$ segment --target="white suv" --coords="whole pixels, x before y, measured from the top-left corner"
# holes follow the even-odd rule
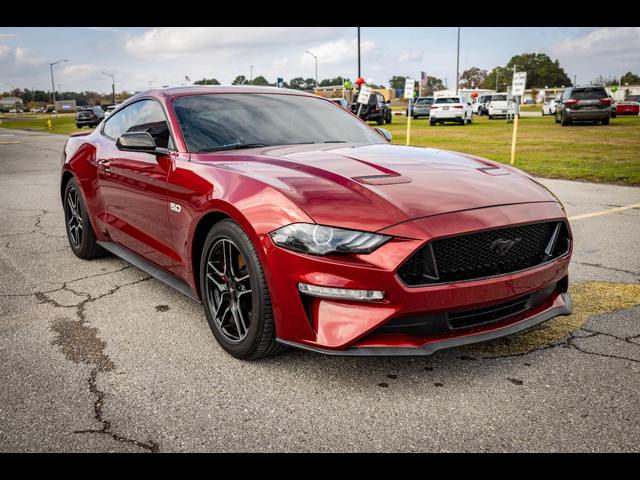
[[[449,122],[458,123],[465,126],[473,122],[473,111],[472,107],[464,96],[449,96],[437,98],[434,104],[431,108],[431,126],[437,126],[435,124]]]
[[[492,120],[496,117],[505,117],[509,114],[510,115],[515,115],[516,112],[515,107],[515,103],[509,104],[508,99],[508,94],[504,93],[502,94],[496,94],[493,98],[489,106],[489,119]]]

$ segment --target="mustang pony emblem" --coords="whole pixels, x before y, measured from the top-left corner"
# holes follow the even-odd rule
[[[493,251],[503,256],[507,254],[511,249],[523,240],[519,238],[514,240],[506,240],[500,239],[495,241],[490,248]]]

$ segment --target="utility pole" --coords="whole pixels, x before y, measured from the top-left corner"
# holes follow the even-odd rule
[[[254,67],[255,66],[251,65],[251,75],[250,73],[251,79],[250,83],[252,86],[254,82],[253,79],[253,71]]]
[[[112,78],[112,85],[113,99],[113,103],[114,105],[117,104],[116,99],[115,77],[115,76],[108,73],[103,72],[103,75],[106,75]]]
[[[619,86],[618,91],[621,91],[622,81],[622,66],[627,62],[621,61],[620,66],[620,67]],[[618,96],[616,93],[616,97]],[[625,98],[624,96],[623,98]]]
[[[56,100],[55,91],[56,93],[55,87],[54,72],[53,67],[58,64],[61,63],[68,62],[68,60],[62,60],[57,62],[50,64],[51,71],[52,87],[52,105],[53,105],[56,112],[56,117],[57,115],[57,109],[55,106]]]
[[[63,95],[62,88],[62,84],[59,84],[59,88],[60,98],[61,101],[64,100]]]
[[[361,27],[357,27],[358,31],[358,78],[362,78],[362,74],[361,49]],[[359,84],[358,88],[359,92],[361,90],[361,86]]]
[[[148,84],[149,82],[150,90],[154,89],[153,88],[153,81],[149,81]]]
[[[461,27],[458,27],[458,41],[457,66],[456,87],[456,95],[460,94],[459,93],[460,67],[460,53],[461,31]]]
[[[318,67],[318,57],[309,51],[305,52],[313,57],[314,57],[316,66],[316,92],[318,91],[319,87]]]

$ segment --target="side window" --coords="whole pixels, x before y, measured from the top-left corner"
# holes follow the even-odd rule
[[[152,100],[143,100],[129,106],[116,114],[111,116],[105,125],[104,132],[107,136],[115,140],[124,133],[139,132],[146,132],[150,133],[156,142],[157,146],[161,148],[173,148],[170,132],[163,109],[158,103]]]

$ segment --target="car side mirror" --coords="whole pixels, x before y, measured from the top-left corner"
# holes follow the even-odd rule
[[[152,136],[147,132],[132,132],[122,134],[117,140],[116,145],[119,150],[124,151],[148,153],[159,157],[166,156],[171,152],[166,149],[158,148]]]
[[[375,128],[376,131],[390,143],[393,139],[393,138],[390,132],[384,129],[379,128]]]

